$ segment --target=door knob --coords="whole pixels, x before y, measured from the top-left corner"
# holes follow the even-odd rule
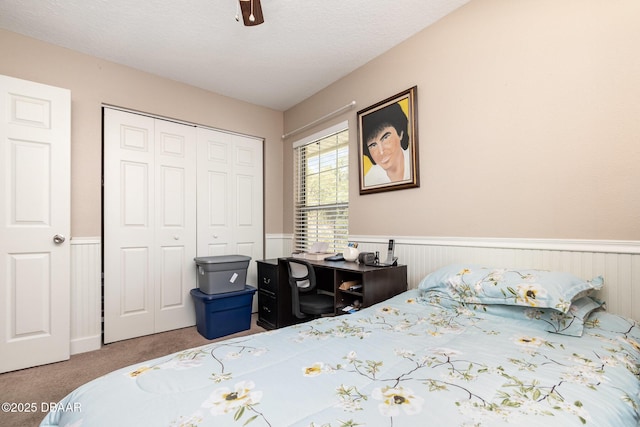
[[[55,244],[61,244],[66,240],[65,236],[60,234],[57,234],[53,236],[53,240]]]

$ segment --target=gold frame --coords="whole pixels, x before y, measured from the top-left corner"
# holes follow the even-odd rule
[[[357,112],[359,155],[359,187],[361,195],[366,194],[419,187],[418,146],[417,111],[417,85]],[[381,165],[376,165],[369,150],[364,141],[365,135],[375,135],[380,124],[379,120],[385,120],[384,125],[395,128],[398,135],[401,139],[401,147],[404,157],[404,178],[397,180],[391,181],[385,169]],[[406,118],[406,128],[404,128],[404,121],[400,109]],[[406,143],[404,137],[405,130],[407,134]],[[411,170],[406,171],[407,164]]]

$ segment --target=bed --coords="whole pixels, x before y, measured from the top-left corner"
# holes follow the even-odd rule
[[[84,385],[69,394],[42,422],[42,426],[330,426],[527,426],[640,426],[640,328],[636,321],[609,314],[593,295],[602,285],[601,277],[586,281],[549,272],[497,269],[480,266],[456,265],[446,267],[427,276],[417,288],[352,314],[322,318],[294,326],[205,345],[118,370]],[[570,280],[558,287],[554,281]]]

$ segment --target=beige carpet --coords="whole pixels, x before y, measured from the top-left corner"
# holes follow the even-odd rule
[[[6,373],[0,375],[0,402],[36,404],[37,411],[33,413],[15,413],[0,411],[0,427],[23,427],[38,426],[47,413],[40,410],[50,402],[57,402],[80,385],[114,370],[147,360],[227,338],[252,334],[265,330],[255,324],[258,315],[254,314],[252,318],[251,329],[214,340],[209,340],[199,335],[195,327],[181,329],[118,342],[103,346],[100,350],[74,355],[67,361]]]

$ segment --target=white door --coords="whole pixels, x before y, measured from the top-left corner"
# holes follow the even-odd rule
[[[212,256],[236,254],[250,256],[252,260],[247,275],[247,283],[255,286],[257,282],[256,261],[263,258],[264,233],[263,227],[263,143],[261,139],[202,128],[198,128],[198,256]]]
[[[193,303],[189,292],[196,284],[194,260],[196,248],[195,192],[196,134],[194,127],[164,121],[141,115],[105,108],[104,127],[104,280],[105,312],[104,339],[105,343],[193,325],[195,321]]]
[[[155,295],[155,333],[195,325],[195,310],[190,290],[196,287],[197,278],[194,258],[196,254],[196,158],[197,148],[195,127],[156,119],[155,124],[156,152],[155,165],[156,174],[155,235],[155,270],[156,274]]]
[[[0,75],[0,373],[68,359],[70,352],[70,246],[68,241],[70,232],[70,117],[71,111],[70,92],[66,90]]]

